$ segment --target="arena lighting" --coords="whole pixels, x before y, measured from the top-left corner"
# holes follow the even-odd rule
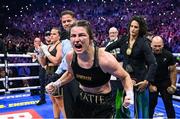
[[[105,21],[106,19],[103,17],[100,18]]]

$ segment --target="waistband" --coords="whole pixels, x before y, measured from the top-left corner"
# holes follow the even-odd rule
[[[81,88],[80,90],[80,99],[83,101],[94,104],[111,104],[112,102],[112,92],[105,94],[95,94],[87,92],[84,92]]]

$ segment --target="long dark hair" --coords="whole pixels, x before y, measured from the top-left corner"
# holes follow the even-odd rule
[[[132,18],[129,23],[128,26],[128,32],[130,30],[130,26],[133,20],[134,22],[134,19],[137,23],[138,21],[139,27],[139,33],[138,37],[142,37],[146,34],[147,30],[147,26],[146,22],[143,17],[139,16],[136,16],[132,17]]]

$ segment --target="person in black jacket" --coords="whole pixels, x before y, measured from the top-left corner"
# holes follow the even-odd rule
[[[157,66],[157,64],[154,56],[148,43],[146,38],[143,36],[146,34],[147,28],[146,24],[143,18],[138,16],[134,16],[130,21],[128,26],[129,32],[127,36],[124,36],[120,39],[106,47],[106,51],[111,51],[111,50],[116,48],[120,48],[122,53],[124,57],[123,62],[123,66],[130,75],[134,82],[135,90],[134,89],[135,99],[135,117],[140,118],[148,118],[149,116],[149,96],[148,83],[154,80],[155,71]]]
[[[158,98],[158,94],[160,93],[162,97],[165,107],[168,119],[169,118],[175,118],[175,112],[172,101],[172,95],[175,93],[176,89],[177,72],[176,69],[176,62],[175,58],[172,53],[165,49],[164,46],[163,39],[159,36],[155,36],[152,40],[151,46],[154,54],[155,55],[158,66],[157,68],[154,82],[152,82],[149,88],[150,88],[150,108],[149,115],[150,113],[150,118],[153,118],[154,111],[157,104]]]
[[[2,39],[0,39],[0,53],[4,53],[4,43]]]
[[[0,54],[4,54],[5,50],[4,43],[2,39],[0,39]],[[5,75],[4,68],[0,67],[0,78],[4,77]],[[4,86],[2,81],[0,81],[0,89],[4,89]],[[0,59],[0,63],[4,63],[4,61],[2,57]],[[5,92],[0,92],[0,95],[3,95],[4,93]]]

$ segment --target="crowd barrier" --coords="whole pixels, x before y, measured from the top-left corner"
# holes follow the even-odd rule
[[[8,77],[8,75],[7,71],[8,67],[24,66],[39,66],[39,64],[37,63],[9,63],[8,64],[7,59],[8,58],[11,57],[17,57],[26,58],[30,57],[28,58],[32,57],[28,54],[7,54],[7,56],[6,56],[7,58],[5,58],[4,59],[4,63],[2,63],[0,64],[0,68],[2,67],[6,68],[5,69],[6,74],[4,78],[0,78],[0,81],[3,81],[5,85],[5,89],[0,89],[0,92],[15,91],[23,90],[38,89],[41,87],[39,86],[30,86],[26,87],[10,88],[8,86],[8,81],[17,80],[35,80],[39,79],[39,76],[18,77]],[[176,85],[179,89],[180,85],[180,83],[178,83],[180,79],[178,78],[180,78],[180,74],[178,74],[177,78],[177,82]],[[180,57],[180,53],[174,53],[172,54],[176,57]],[[180,96],[173,95],[173,98],[176,99],[180,100]],[[5,57],[5,55],[4,54],[0,54],[0,58],[3,57]],[[178,73],[179,71],[180,73],[180,66],[177,66]],[[112,78],[111,80],[116,80],[116,78]]]

